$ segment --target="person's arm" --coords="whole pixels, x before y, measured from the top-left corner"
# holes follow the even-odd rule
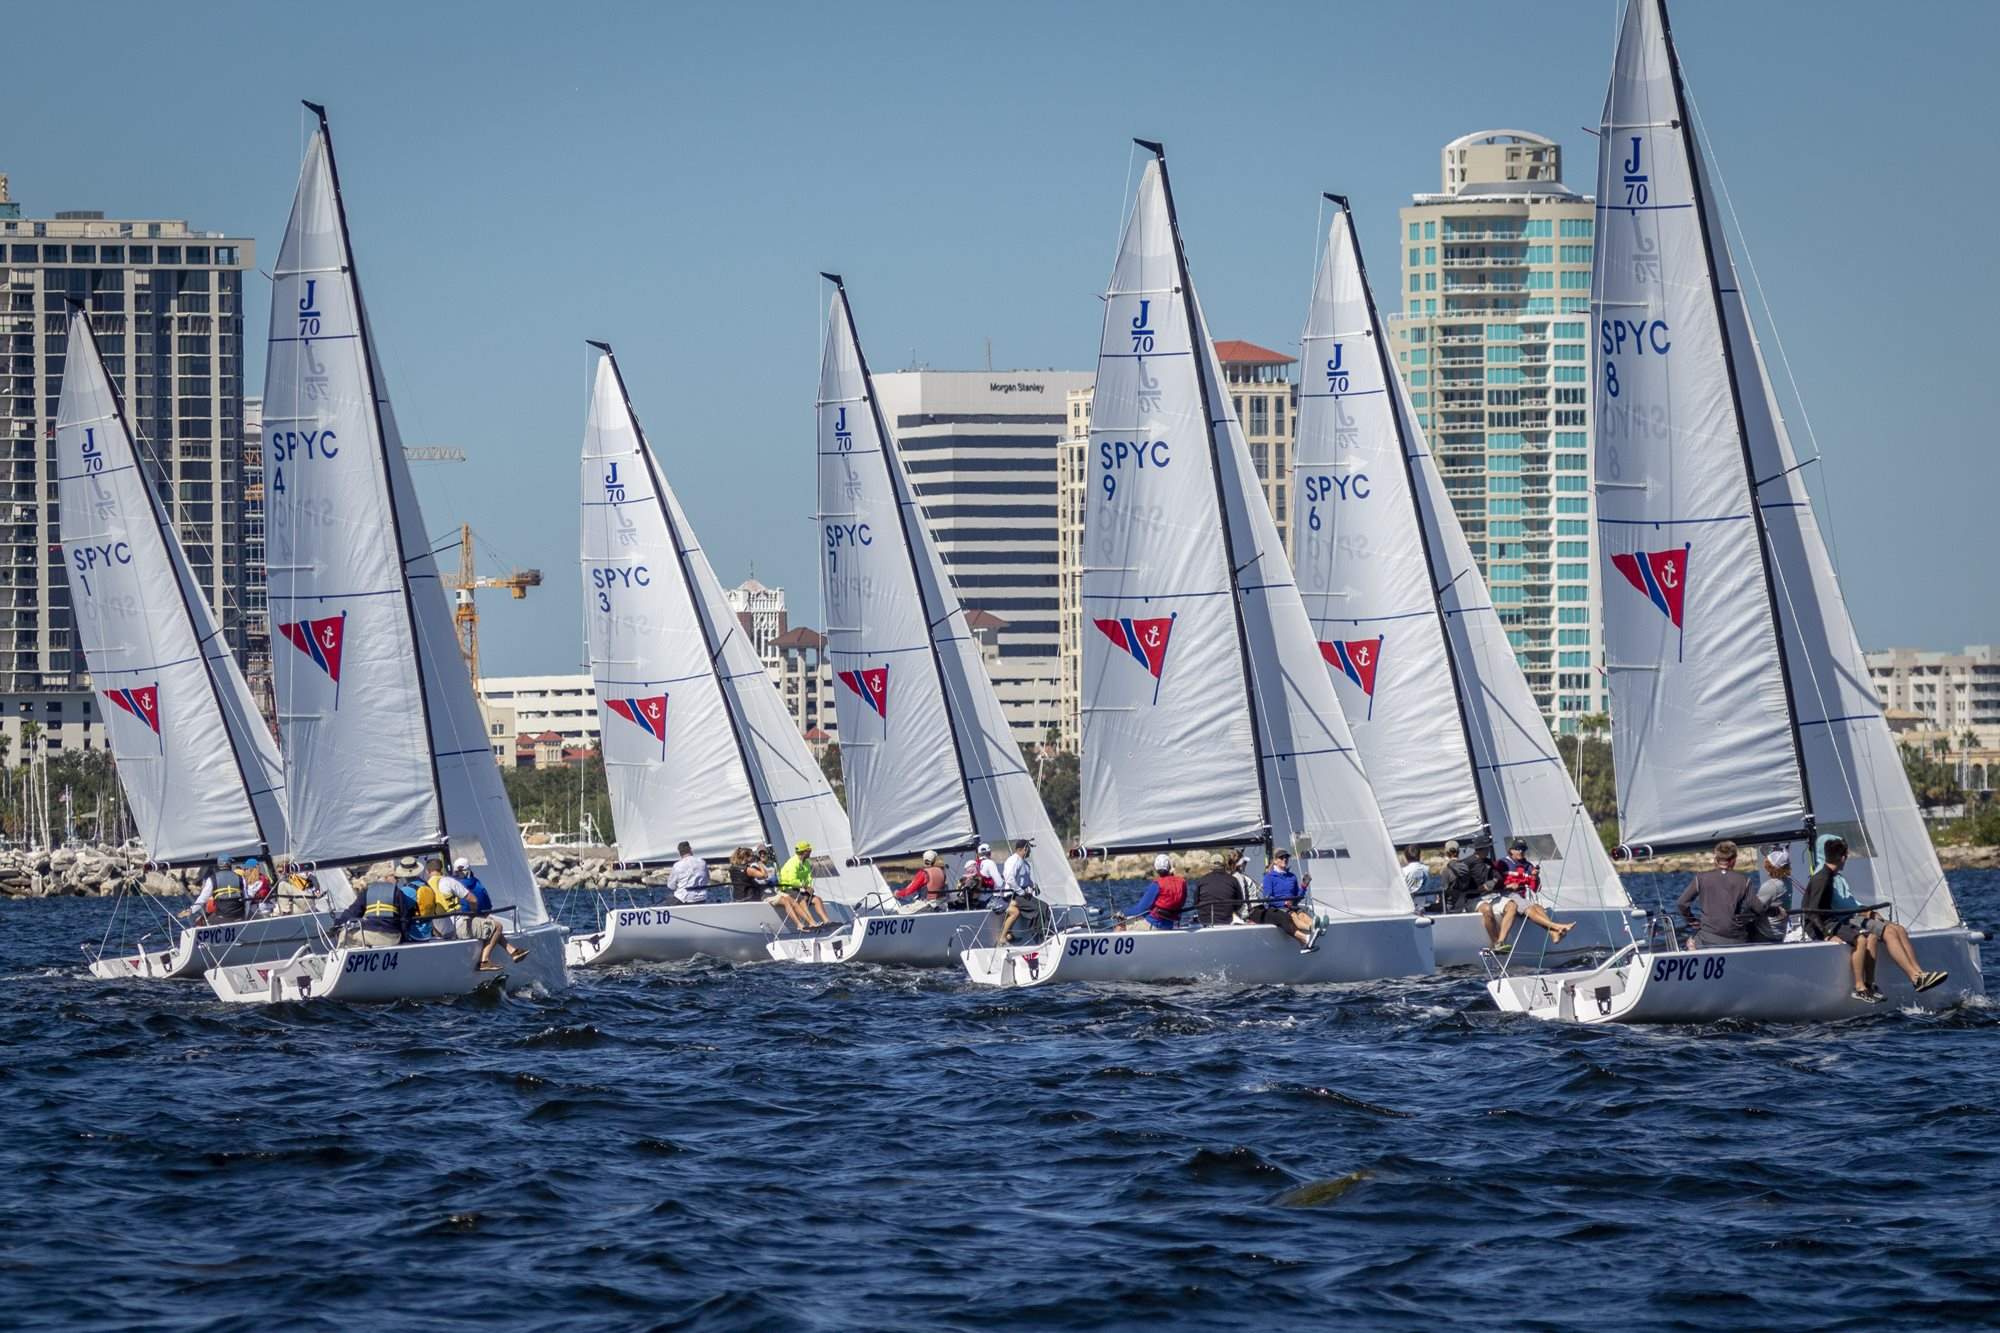
[[[359,920],[364,909],[365,903],[364,896],[358,893],[349,905],[334,916],[333,923],[337,925]]]
[[[1700,875],[1691,879],[1676,903],[1676,910],[1691,927],[1697,924],[1697,919],[1692,913],[1691,909],[1698,899],[1701,885]]]
[[[1148,884],[1145,892],[1139,902],[1121,914],[1128,918],[1134,918],[1149,913],[1157,902],[1159,891],[1159,884],[1155,881]]]

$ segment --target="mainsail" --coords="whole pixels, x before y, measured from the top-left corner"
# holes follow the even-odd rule
[[[1595,376],[1596,482],[1600,543],[1606,555],[1604,617],[1622,831],[1627,843],[1661,849],[1705,844],[1725,836],[1759,841],[1797,835],[1805,828],[1810,802],[1786,671],[1785,644],[1774,617],[1772,567],[1753,493],[1744,399],[1723,335],[1716,263],[1705,238],[1695,167],[1696,149],[1667,43],[1663,11],[1651,0],[1634,0],[1625,13],[1600,139],[1595,303],[1599,353]]]
[[[600,343],[583,475],[586,596],[591,604],[591,644],[621,853],[635,860],[665,859],[674,843],[685,838],[704,857],[724,856],[735,846],[768,842],[784,856],[800,839],[813,843],[818,890],[832,900],[854,903],[879,890],[881,878],[854,862],[846,816],[733,611],[637,420],[609,347]],[[655,701],[663,731],[648,730]]]
[[[275,268],[265,426],[270,615],[283,645],[273,653],[296,857],[306,861],[355,862],[449,848],[473,861],[499,909],[512,908],[521,928],[546,920],[459,646],[380,370],[354,264],[324,110],[308,103],[319,119]]]
[[[64,559],[77,628],[130,810],[151,858],[171,862],[286,849],[281,760],[190,569],[185,553],[140,459],[116,389],[107,374],[87,313],[79,306],[68,314],[66,363],[57,415],[56,449]]]
[[[1876,695],[1805,486],[1803,468],[1786,431],[1714,201],[1710,171],[1696,143],[1666,12],[1659,0],[1630,0],[1621,29],[1599,178],[1604,232],[1621,243],[1608,253],[1600,235],[1601,353],[1621,373],[1634,356],[1610,353],[1620,301],[1653,291],[1663,276],[1681,270],[1702,283],[1679,299],[1701,313],[1672,331],[1672,355],[1702,375],[1727,378],[1727,419],[1741,448],[1703,453],[1694,462],[1733,474],[1732,483],[1755,497],[1757,523],[1737,525],[1760,533],[1763,581],[1750,591],[1751,613],[1766,630],[1777,626],[1782,688],[1755,696],[1766,709],[1779,707],[1792,764],[1779,746],[1771,776],[1796,771],[1805,823],[1847,840],[1854,854],[1843,873],[1863,900],[1893,902],[1897,920],[1912,930],[1953,927],[1959,919]],[[1635,418],[1672,423],[1672,403],[1665,412],[1621,416],[1621,443],[1662,452],[1680,438],[1639,432]],[[1700,776],[1666,794],[1698,819],[1722,814]],[[1607,601],[1629,590],[1632,545],[1625,560],[1612,557],[1621,579],[1607,578]],[[1703,719],[1725,740],[1736,739],[1736,718],[1721,711]],[[1769,836],[1757,824],[1722,826],[1739,839]],[[1641,225],[1648,210],[1676,216],[1671,229]],[[1689,560],[1687,595],[1692,600],[1703,569]],[[1657,675],[1667,678],[1687,668],[1668,658]],[[1609,382],[1599,383],[1600,435]]]
[[[1542,869],[1544,892],[1561,907],[1627,906],[1624,890],[1556,750],[1506,636],[1388,351],[1345,200],[1333,199],[1340,209],[1330,227],[1304,339],[1308,383],[1302,387],[1294,494],[1305,509],[1297,562],[1317,635],[1393,836],[1400,842],[1428,842],[1483,829],[1496,839],[1525,838]],[[1359,656],[1372,646],[1375,669],[1363,676]]]
[[[1085,638],[1084,800],[1087,844],[1166,846],[1251,842],[1291,846],[1313,878],[1316,902],[1357,916],[1410,913],[1387,830],[1362,768],[1223,382],[1221,368],[1182,256],[1162,150],[1142,142],[1150,153],[1108,298],[1094,414],[1085,534],[1084,615],[1101,633]],[[1095,833],[1094,812],[1107,809],[1125,820],[1117,839]],[[1144,703],[1127,679],[1140,671],[1156,689]],[[1167,633],[1156,646],[1145,635],[1164,609]],[[1126,649],[1122,663],[1097,642]]]
[[[1036,872],[1045,898],[1059,906],[1081,905],[1082,896],[985,669],[978,646],[914,494],[892,432],[882,417],[843,283],[828,274],[836,289],[821,370],[818,453],[824,589],[848,798],[859,851],[868,856],[906,855],[919,850],[966,846],[978,838],[998,846],[1025,837],[1045,852]]]

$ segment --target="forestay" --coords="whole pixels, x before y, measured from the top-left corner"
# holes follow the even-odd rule
[[[1595,312],[1599,355],[1595,378],[1596,466],[1606,642],[1621,823],[1627,842],[1663,848],[1705,843],[1726,835],[1750,841],[1800,832],[1810,803],[1792,718],[1781,638],[1772,614],[1771,580],[1747,467],[1750,447],[1720,324],[1716,271],[1704,240],[1689,126],[1656,0],[1634,0],[1624,14],[1600,142]]]
[[[274,266],[264,425],[268,579],[274,678],[285,761],[293,855],[307,861],[343,863],[435,848],[444,842],[443,814],[430,741],[411,601],[402,563],[425,549],[405,550],[392,505],[375,373],[361,330],[359,299],[324,122],[309,143],[293,207]]]
[[[1317,270],[1302,348],[1293,487],[1297,577],[1317,643],[1389,829],[1399,843],[1432,843],[1477,833],[1486,825],[1472,753],[1423,529],[1419,525],[1397,408],[1399,378],[1388,372],[1348,213],[1343,206],[1334,217]]]
[[[1853,853],[1843,873],[1860,900],[1893,902],[1896,919],[1913,931],[1957,926],[1960,919],[1876,692],[1813,509],[1803,468],[1786,429],[1717,210],[1711,173],[1697,146],[1703,220],[1721,280],[1717,283],[1729,360],[1736,377],[1771,566],[1776,618],[1784,629],[1791,698],[1808,774],[1816,832],[1844,837]]]
[[[900,720],[886,735],[906,742],[860,752],[904,775],[912,765],[935,763],[960,781],[964,806],[937,791],[938,823],[911,822],[902,853],[981,839],[999,847],[1025,837],[1043,851],[1035,871],[1043,898],[1057,906],[1080,906],[1084,899],[985,668],[981,654],[903,465],[893,432],[879,412],[843,284],[830,321],[821,385],[819,463],[831,647],[844,632],[867,644],[914,617],[928,653],[906,652],[880,663],[835,658],[850,809],[858,827],[865,816],[862,802],[882,792],[878,783],[857,790],[848,737],[866,736],[868,723],[886,721],[878,706]],[[938,687],[938,709],[928,723],[941,734],[918,737],[900,727],[903,677],[921,677],[928,666]],[[866,451],[857,431],[865,424],[876,448]],[[968,806],[970,818],[954,839],[959,813]],[[873,670],[886,673],[880,687],[862,673]],[[855,439],[843,440],[843,423],[855,431]],[[857,552],[868,552],[859,563],[846,563]],[[860,714],[850,729],[849,709]]]
[[[76,625],[129,808],[151,858],[167,862],[207,860],[219,855],[285,850],[281,761],[137,453],[118,393],[107,375],[87,313],[78,307],[69,313],[66,363],[57,415],[56,450],[64,560]]]
[[[1126,849],[1263,842],[1267,834],[1256,731],[1219,506],[1219,492],[1174,231],[1159,161],[1144,168],[1107,293],[1087,459],[1081,594],[1083,624],[1081,787],[1082,840],[1091,848]]]
[[[589,642],[609,791],[621,858],[634,862],[672,861],[683,839],[704,859],[727,857],[736,846],[756,846],[767,839],[717,675],[693,584],[681,560],[690,535],[672,530],[655,469],[611,352],[604,348],[595,368],[582,453],[581,556]]]
[[[1216,449],[1221,472],[1222,514],[1234,555],[1253,703],[1257,709],[1270,837],[1274,844],[1294,850],[1296,870],[1309,879],[1317,908],[1352,916],[1408,916],[1414,907],[1399,872],[1396,854],[1323,660],[1245,438],[1223,384],[1222,374],[1200,305],[1189,290],[1196,321],[1194,343],[1215,411]]]
[[[902,856],[929,848],[960,848],[976,842],[971,790],[945,692],[941,655],[931,636],[941,614],[927,603],[906,529],[923,527],[897,463],[892,461],[843,288],[837,290],[829,316],[820,372],[817,459],[822,585],[847,802],[856,850],[867,857]]]

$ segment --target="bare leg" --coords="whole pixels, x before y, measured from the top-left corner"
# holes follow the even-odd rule
[[[1866,936],[1860,936],[1851,948],[1850,963],[1855,991],[1865,991],[1868,985],[1866,973]]]
[[[803,931],[809,928],[810,919],[800,901],[797,893],[780,893],[777,900],[789,923],[793,929]]]
[[[817,912],[819,919],[818,924],[822,927],[831,926],[831,921],[823,902],[816,893],[812,893],[807,896],[807,903],[810,909]]]
[[[1915,956],[1913,947],[1905,928],[1898,923],[1888,923],[1881,939],[1892,961],[1905,972],[1914,985],[1922,971]]]
[[[1866,984],[1871,991],[1874,987],[1878,961],[1876,937],[1863,935],[1860,942],[1866,946]]]
[[[1500,939],[1499,931],[1490,905],[1482,902],[1477,908],[1490,945],[1498,944]]]
[[[1553,920],[1540,904],[1529,904],[1525,914],[1529,920],[1545,929],[1548,933],[1552,942],[1560,942],[1565,935],[1575,927],[1575,923],[1559,923]]]
[[[1518,915],[1518,908],[1516,902],[1510,897],[1502,909],[1497,943],[1504,943],[1512,930]]]
[[[1007,907],[1001,923],[998,935],[997,944],[1004,946],[1008,941],[1011,930],[1018,920],[1020,914],[1017,904],[1010,903]]]

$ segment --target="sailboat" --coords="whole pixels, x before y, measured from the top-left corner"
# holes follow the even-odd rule
[[[307,102],[318,121],[274,268],[265,404],[269,612],[281,646],[274,661],[293,857],[308,863],[354,866],[406,855],[464,857],[487,888],[510,945],[529,950],[520,962],[496,952],[501,973],[479,972],[477,939],[431,940],[384,948],[334,947],[272,965],[218,966],[206,975],[219,998],[244,1003],[334,999],[372,1001],[456,995],[496,982],[508,988],[565,989],[561,930],[550,921],[531,873],[459,646],[387,392],[358,280],[325,110]]]
[[[726,599],[638,421],[610,345],[591,343],[598,350],[582,454],[581,550],[590,647],[617,841],[622,859],[641,864],[671,861],[683,839],[705,860],[726,859],[735,847],[767,843],[784,857],[800,839],[812,843],[816,890],[830,903],[850,906],[882,895],[883,881],[870,867],[854,864],[846,816]],[[785,925],[770,903],[758,901],[614,906],[605,911],[596,930],[571,936],[567,953],[572,966],[687,959],[699,954],[731,961],[762,961]]]
[[[1230,400],[1185,260],[1162,146],[1141,140],[1148,155],[1107,294],[1094,401],[1084,530],[1081,797],[1084,843],[1107,853],[1285,846],[1308,879],[1321,933],[1311,952],[1273,925],[1234,924],[1153,932],[1066,929],[1043,945],[967,950],[962,959],[974,982],[1013,987],[1062,980],[1159,980],[1205,977],[1244,983],[1350,981],[1433,972],[1432,923],[1416,914],[1319,650]]]
[[[87,312],[78,304],[68,313],[66,365],[57,413],[56,448],[63,553],[79,638],[102,708],[122,790],[153,862],[199,865],[225,856],[270,858],[287,847],[280,755],[192,573],[163,504],[145,474],[119,393],[107,371]],[[219,961],[250,963],[285,957],[322,937],[324,912],[179,927],[166,947],[93,958],[89,971],[99,978],[194,979]],[[345,877],[333,871],[320,878],[336,909],[349,901]]]
[[[1597,253],[1596,490],[1606,569],[1605,634],[1621,827],[1637,852],[1703,848],[1719,839],[1787,847],[1796,867],[1826,834],[1844,838],[1853,853],[1843,872],[1857,901],[1879,904],[1908,930],[1922,967],[1949,972],[1946,984],[1920,994],[1886,961],[1877,979],[1890,1001],[1938,1008],[1983,991],[1976,935],[1962,924],[1879,706],[1811,504],[1797,456],[1782,418],[1715,205],[1711,173],[1694,137],[1679,60],[1661,0],[1629,0],[1621,25],[1600,140]],[[1828,940],[1668,954],[1635,943],[1593,971],[1498,979],[1488,986],[1501,1009],[1584,1023],[1837,1019],[1870,1009],[1853,996],[1848,947]]]
[[[1315,281],[1301,352],[1309,381],[1301,386],[1292,493],[1301,511],[1295,570],[1314,633],[1392,837],[1400,844],[1437,845],[1447,840],[1524,839],[1542,874],[1541,900],[1554,920],[1574,924],[1557,946],[1543,929],[1522,917],[1513,957],[1538,961],[1617,949],[1644,931],[1644,914],[1634,910],[1573,785],[1514,655],[1390,356],[1345,198],[1326,195],[1335,207]],[[1492,943],[1477,912],[1433,914],[1435,953],[1440,966],[1475,964]]]
[[[828,654],[834,670],[845,787],[857,854],[868,860],[915,860],[926,850],[942,853],[972,851],[982,840],[998,848],[1024,837],[1044,854],[1033,865],[1042,898],[1061,922],[1082,918],[1084,901],[981,659],[980,650],[921,511],[893,434],[883,418],[842,279],[826,274],[835,289],[821,365],[817,445],[822,568]],[[800,936],[772,942],[769,952],[778,960],[943,965],[955,962],[963,948],[995,942],[1000,916],[983,907],[968,910],[864,913],[838,936]]]

